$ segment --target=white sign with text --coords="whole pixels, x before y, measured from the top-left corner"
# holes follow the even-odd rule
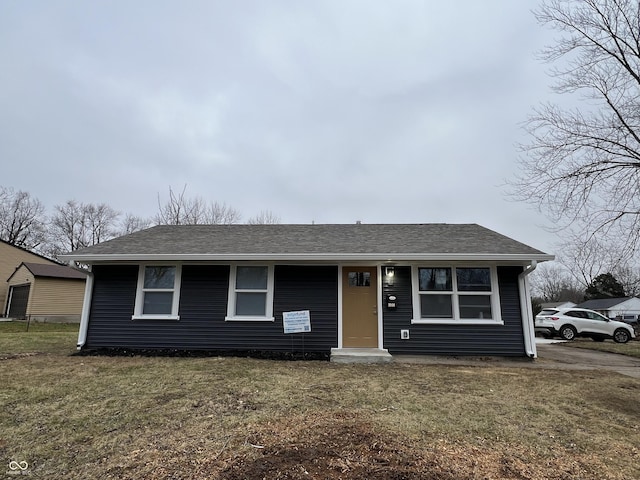
[[[294,333],[306,333],[311,331],[310,316],[310,312],[307,310],[303,311],[283,312],[283,318],[284,332],[285,334]]]

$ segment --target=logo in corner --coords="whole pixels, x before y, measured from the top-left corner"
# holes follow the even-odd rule
[[[10,470],[6,473],[11,474],[23,474],[27,473],[26,471],[29,467],[29,466],[28,462],[24,461],[20,461],[20,462],[13,460],[9,462],[9,468]]]

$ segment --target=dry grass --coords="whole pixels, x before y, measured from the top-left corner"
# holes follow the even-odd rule
[[[620,344],[616,343],[611,340],[606,340],[603,342],[594,342],[593,340],[585,338],[579,338],[571,342],[562,343],[561,345],[569,347],[595,350],[619,354],[640,358],[640,339],[632,340],[625,344]]]
[[[381,366],[339,365],[321,362],[287,362],[234,358],[71,357],[76,338],[69,331],[66,345],[56,336],[44,354],[26,355],[28,340],[0,341],[0,428],[0,464],[26,460],[33,478],[138,479],[262,478],[481,479],[640,479],[640,403],[640,380],[608,373],[554,371],[552,375],[538,369],[394,364]],[[7,351],[7,343],[20,345],[20,351]],[[36,353],[43,340],[38,338],[30,352]]]
[[[74,353],[78,334],[79,324],[40,323],[14,322],[0,322],[0,359],[19,354],[38,353],[69,354]]]

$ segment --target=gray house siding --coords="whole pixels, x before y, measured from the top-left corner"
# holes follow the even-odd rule
[[[179,312],[180,320],[131,320],[134,309],[138,271],[138,266],[94,266],[94,286],[86,344],[86,348],[113,347],[156,349],[226,350],[253,350],[327,352],[337,344],[337,266],[275,266],[274,322],[248,321],[224,321],[227,311],[229,266],[183,265]],[[282,311],[311,310],[312,333],[284,335],[283,331]]]
[[[505,356],[525,356],[517,274],[522,273],[522,267],[498,267],[499,292],[503,325],[496,326],[486,325],[439,325],[411,324],[412,308],[411,268],[407,266],[396,266],[393,286],[383,284],[383,298],[390,294],[397,296],[397,310],[390,310],[383,306],[384,346],[391,354],[470,355]],[[400,329],[410,330],[410,340],[401,340]]]

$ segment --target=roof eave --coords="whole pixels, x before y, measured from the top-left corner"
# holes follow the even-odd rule
[[[77,255],[70,253],[59,257],[67,261],[74,261],[87,264],[109,262],[141,262],[158,261],[165,262],[176,261],[183,262],[206,261],[335,261],[339,262],[350,261],[378,261],[387,262],[410,261],[506,261],[520,263],[541,262],[554,260],[555,256],[543,253],[533,254],[506,254],[484,253],[370,253],[359,254],[353,253],[341,253],[337,254],[325,253],[284,253],[262,254],[93,254]]]

